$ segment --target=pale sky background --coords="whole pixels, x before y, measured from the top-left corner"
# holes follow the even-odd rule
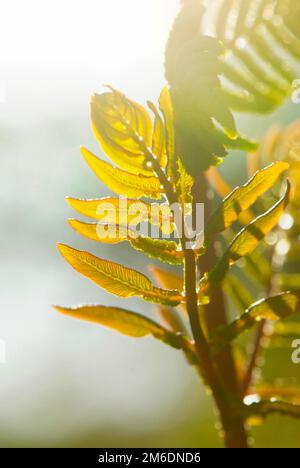
[[[0,19],[1,67],[2,79],[7,80],[7,92],[10,101],[15,98],[17,90],[11,86],[9,81],[12,76],[22,83],[28,85],[27,91],[31,98],[33,92],[36,99],[32,99],[33,110],[42,110],[42,102],[52,103],[54,112],[57,112],[57,98],[58,94],[66,100],[73,101],[74,86],[80,84],[92,92],[104,83],[110,82],[126,91],[145,96],[163,83],[163,62],[164,48],[170,26],[178,9],[179,0],[108,0],[88,0],[84,2],[77,2],[66,0],[61,1],[57,0],[41,2],[37,0],[29,0],[25,2],[18,0],[7,1]]]

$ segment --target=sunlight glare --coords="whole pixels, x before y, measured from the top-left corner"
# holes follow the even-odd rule
[[[171,18],[178,8],[178,1],[168,2],[161,2],[157,0],[108,0],[88,0],[84,2],[64,1],[55,0],[42,2],[37,0],[29,0],[25,2],[12,0],[7,2],[5,16],[1,16],[0,25],[0,35],[2,47],[2,59],[10,61],[17,60],[31,61],[68,60],[100,61],[104,64],[122,59],[133,62],[138,52],[148,55],[154,54],[162,47],[167,35],[167,29],[166,16]]]

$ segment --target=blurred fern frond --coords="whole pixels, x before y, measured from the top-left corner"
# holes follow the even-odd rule
[[[249,149],[253,143],[238,135],[232,111],[266,114],[274,110],[283,103],[292,94],[296,68],[300,60],[300,3],[295,0],[217,0],[210,2],[203,0],[183,0],[182,8],[174,23],[167,46],[165,63],[166,77],[170,86],[174,109],[177,148],[192,176],[213,165],[226,156],[228,149]]]

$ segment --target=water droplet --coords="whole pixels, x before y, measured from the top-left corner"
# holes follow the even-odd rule
[[[243,401],[246,406],[249,406],[253,404],[254,403],[258,403],[260,402],[260,398],[259,395],[255,394],[253,394],[245,397]]]

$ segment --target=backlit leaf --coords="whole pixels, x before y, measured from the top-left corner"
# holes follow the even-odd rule
[[[256,248],[259,243],[277,224],[289,203],[290,199],[290,184],[288,183],[287,189],[283,197],[271,208],[265,213],[257,218],[240,232],[233,241],[229,249],[230,263],[234,263],[240,258],[251,253]]]
[[[169,89],[165,86],[162,90],[159,99],[159,107],[164,117],[165,129],[165,135],[167,155],[168,160],[167,171],[168,176],[171,177],[174,175],[175,167],[175,143],[174,122],[173,107]]]
[[[205,237],[209,240],[215,236],[218,233],[228,228],[238,219],[240,214],[247,210],[250,206],[254,204],[261,195],[272,187],[280,175],[289,168],[288,163],[282,162],[277,162],[262,170],[256,173],[253,178],[248,181],[245,185],[238,187],[226,197],[222,204],[212,216],[207,225],[205,232]]]
[[[154,123],[152,143],[152,152],[158,159],[161,168],[165,168],[167,164],[167,159],[166,136],[166,130],[165,125],[160,115],[155,106],[152,102],[148,101],[148,105],[154,114],[155,120],[154,118]]]
[[[180,306],[180,311],[176,310],[176,309],[164,306],[158,306],[158,313],[162,320],[169,326],[171,330],[185,334],[183,335],[188,335],[187,331],[182,319],[182,312],[186,317],[186,310],[183,303]],[[176,289],[182,291],[184,286],[182,278],[175,273],[166,270],[159,267],[155,265],[151,265],[149,269],[158,286],[165,289]]]
[[[173,289],[182,291],[183,289],[183,278],[177,274],[175,273],[162,268],[156,265],[151,265],[149,268],[151,274],[155,279],[158,285],[162,288],[169,289]]]
[[[179,251],[176,242],[158,239],[154,239],[140,235],[138,233],[123,226],[113,225],[105,225],[97,223],[85,223],[74,219],[70,219],[69,222],[73,229],[82,235],[88,238],[99,242],[111,244],[117,244],[126,241],[130,243],[132,247],[150,257],[175,265],[183,263],[183,253]]]
[[[92,129],[102,148],[106,155],[110,157],[112,161],[122,168],[131,173],[149,175],[152,171],[146,167],[146,157],[140,142],[143,142],[146,147],[151,147],[152,137],[152,122],[146,110],[140,105],[125,97],[125,95],[111,88],[110,92],[106,92],[102,94],[95,94],[91,99],[91,115]]]
[[[238,337],[242,333],[251,328],[258,322],[265,320],[276,321],[290,317],[300,312],[300,294],[299,290],[294,292],[285,292],[259,301],[251,305],[242,316],[226,327],[221,328],[217,330],[214,338],[218,344],[223,346]]]
[[[130,337],[139,338],[145,337],[151,335],[160,340],[172,346],[177,348],[179,347],[178,340],[175,335],[155,322],[139,314],[121,308],[93,305],[85,305],[72,308],[68,308],[57,306],[54,308],[59,312],[77,319],[83,320],[104,326],[110,328]]]
[[[59,243],[58,248],[63,257],[67,260],[74,269],[94,282],[99,286],[111,293],[125,298],[135,296],[141,297],[145,300],[158,303],[175,306],[179,304],[183,299],[179,291],[165,290],[155,287],[147,277],[139,272],[130,268],[125,267],[119,264],[99,258],[87,252],[77,250]]]
[[[133,174],[114,167],[98,158],[85,148],[82,148],[81,150],[85,160],[101,181],[110,189],[119,195],[136,198],[146,197],[156,199],[160,199],[162,190],[161,189],[159,179],[154,176],[146,176]]]
[[[122,242],[126,241],[130,239],[130,233],[133,237],[135,234],[133,230],[131,234],[131,232],[126,226],[122,226],[113,224],[87,223],[79,221],[75,219],[68,219],[69,223],[72,228],[77,232],[87,238],[95,241],[102,242],[108,244],[118,244]]]
[[[178,250],[178,246],[175,241],[170,241],[157,239],[153,239],[148,237],[143,237],[141,236],[136,239],[130,241],[131,245],[136,249],[146,254],[151,258],[157,259],[164,262],[175,265],[180,265],[183,261],[183,252]]]
[[[207,293],[211,288],[215,288],[220,282],[222,282],[229,268],[240,259],[250,254],[259,244],[264,238],[277,224],[285,210],[290,200],[290,185],[288,181],[287,190],[283,197],[271,208],[265,213],[257,218],[242,230],[240,232],[234,239],[225,254],[210,273],[201,280],[201,293]]]
[[[157,312],[160,318],[165,325],[172,331],[176,333],[182,333],[187,336],[187,332],[181,318],[175,309],[167,306],[160,305],[158,306],[157,307]]]
[[[156,265],[151,265],[149,268],[150,273],[155,280],[157,285],[162,288],[167,289],[183,291],[184,287],[184,282],[182,277],[172,271],[169,271],[160,267]],[[181,303],[180,306],[180,312],[186,313],[185,303]],[[175,310],[171,310],[172,314],[174,315]],[[178,318],[180,321],[181,322],[180,318]]]
[[[178,179],[176,185],[179,203],[183,206],[186,204],[191,204],[193,200],[192,195],[192,188],[194,184],[194,180],[193,177],[188,174],[180,160],[179,159],[177,163],[178,167]]]
[[[244,317],[249,316],[257,321],[266,320],[273,320],[275,321],[289,317],[299,312],[300,310],[300,294],[299,290],[294,292],[288,292],[280,293],[276,295],[262,300],[257,302],[250,306],[246,312]]]
[[[125,225],[130,224],[132,220],[136,217],[136,214],[131,214],[131,208],[138,207],[145,207],[145,214],[142,210],[142,220],[146,221],[148,218],[150,207],[149,203],[142,202],[135,200],[114,198],[112,197],[107,197],[96,199],[79,199],[68,197],[66,200],[72,208],[81,214],[106,223],[124,224]]]
[[[67,201],[73,209],[83,215],[97,220],[104,224],[113,224],[121,226],[127,226],[135,229],[141,223],[148,223],[159,228],[164,233],[167,235],[173,232],[174,229],[173,216],[171,211],[167,205],[156,205],[147,203],[143,201],[108,197],[88,200],[71,198],[69,197]]]

